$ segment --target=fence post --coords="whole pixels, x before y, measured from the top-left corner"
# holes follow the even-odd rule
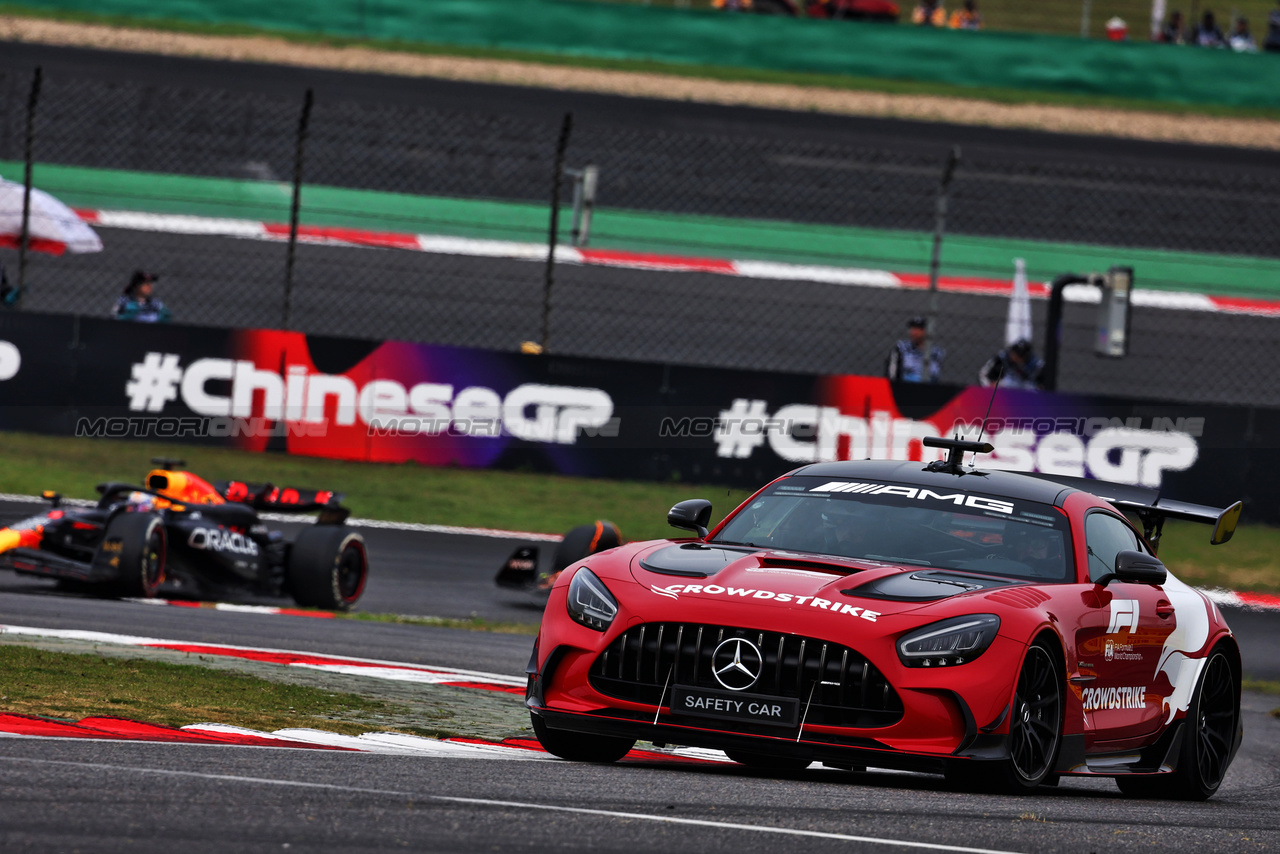
[[[1058,276],[1052,281],[1046,321],[1044,353],[1044,364],[1041,374],[1041,385],[1045,391],[1057,391],[1063,319],[1064,290],[1067,285],[1086,284],[1092,280],[1089,276],[1072,273],[1066,273]]]
[[[31,195],[33,183],[33,144],[35,115],[42,83],[42,66],[36,66],[27,105],[26,126],[24,149],[24,183],[23,206],[19,247],[19,258],[16,293],[14,299],[14,304],[19,304],[25,292],[25,278],[29,236]]]
[[[286,272],[281,327],[286,330],[289,328],[297,237],[299,223],[300,201],[305,149],[305,145],[314,98],[312,89],[308,88],[305,94],[303,107],[299,122],[296,140],[292,198],[290,217],[290,234],[287,251]]]
[[[551,297],[554,280],[555,255],[558,238],[558,219],[564,160],[573,121],[572,112],[565,112],[555,154],[552,188],[547,262],[545,271],[541,342],[541,351],[546,352],[549,346]]]
[[[935,230],[932,247],[930,266],[929,291],[930,295],[928,312],[926,320],[926,338],[924,344],[924,375],[926,379],[932,376],[933,364],[932,357],[938,307],[938,282],[942,241],[945,233],[949,187],[962,154],[959,146],[953,146],[949,154],[942,173],[936,200],[935,215]]]

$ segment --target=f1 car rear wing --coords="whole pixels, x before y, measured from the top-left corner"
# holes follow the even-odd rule
[[[352,512],[341,504],[342,495],[330,492],[291,488],[279,489],[269,484],[251,485],[233,481],[214,483],[215,487],[228,502],[245,504],[259,511],[270,511],[286,513],[305,513],[318,512],[317,525],[343,525]],[[99,507],[109,505],[117,495],[137,492],[154,496],[177,505],[184,504],[161,491],[122,482],[109,482],[96,485],[100,496]]]
[[[1142,522],[1145,536],[1153,548],[1157,548],[1165,519],[1170,518],[1209,524],[1215,526],[1209,542],[1216,546],[1230,540],[1237,526],[1242,510],[1242,502],[1238,501],[1223,509],[1161,497],[1158,489],[1069,476],[1038,473],[1026,473],[1031,476],[1090,493],[1110,503],[1118,509],[1135,513]]]
[[[268,483],[253,484],[235,481],[216,481],[213,485],[227,501],[246,504],[258,510],[291,513],[321,512],[321,524],[340,524],[351,512],[340,505],[343,495],[333,492],[291,487],[281,488]],[[344,514],[342,520],[337,522],[326,521],[325,516],[336,512]]]

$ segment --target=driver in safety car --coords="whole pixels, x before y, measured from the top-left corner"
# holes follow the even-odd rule
[[[868,530],[873,523],[871,509],[860,502],[843,499],[827,499],[822,507],[820,532],[823,553],[851,557],[862,557],[867,550],[869,543]]]
[[[1010,559],[1025,565],[1031,570],[1030,574],[1039,577],[1058,577],[1064,574],[1064,555],[1061,534],[1055,530],[1042,528],[1029,524],[1009,521],[1006,525],[1004,536],[1005,555]]]

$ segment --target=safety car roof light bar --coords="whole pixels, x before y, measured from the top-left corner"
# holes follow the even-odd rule
[[[937,437],[924,437],[921,443],[926,447],[940,448],[948,451],[947,460],[937,460],[929,463],[926,467],[926,471],[945,472],[961,475],[967,473],[962,469],[963,457],[964,453],[990,453],[995,449],[991,443],[957,439],[949,439]]]

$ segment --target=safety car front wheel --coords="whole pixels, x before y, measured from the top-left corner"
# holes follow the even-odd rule
[[[367,551],[362,536],[349,528],[333,526],[316,526],[303,530],[291,546],[286,565],[286,576],[290,592],[297,603],[303,606],[342,611],[349,610],[361,596],[367,579],[368,567]]]
[[[1063,681],[1059,659],[1046,643],[1038,641],[1028,648],[1016,685],[1010,709],[1009,758],[996,762],[958,761],[947,768],[946,777],[952,784],[963,788],[1018,793],[1034,789],[1050,778],[1062,739],[1063,719]]]
[[[615,762],[625,756],[635,744],[635,740],[618,737],[587,734],[553,729],[548,727],[540,715],[531,713],[531,721],[534,732],[540,744],[550,753],[560,758],[572,761],[607,764]]]

